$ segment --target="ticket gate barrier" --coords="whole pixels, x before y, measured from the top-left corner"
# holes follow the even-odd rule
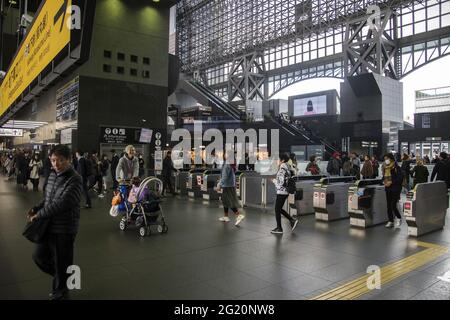
[[[241,192],[242,198],[242,205],[246,207],[262,209],[267,209],[275,207],[276,193],[276,189],[273,181],[276,177],[273,175],[266,176],[254,175],[249,176],[244,176],[243,179],[244,188]]]
[[[249,176],[256,176],[259,174],[255,171],[237,171],[235,175],[236,179],[236,191],[239,199],[242,200],[242,195],[245,191],[244,190],[246,186],[246,185],[244,182],[244,177]]]
[[[403,208],[404,214],[408,227],[408,235],[414,237],[418,237],[431,232],[443,229],[445,222],[446,213],[449,206],[449,199],[448,190],[445,182],[439,181],[436,182],[417,184],[414,190],[408,192]]]
[[[175,192],[181,195],[187,195],[187,183],[189,175],[191,170],[189,169],[181,169],[180,171],[175,174]]]
[[[187,182],[187,186],[186,186],[188,197],[193,198],[202,198],[202,193],[201,189],[202,177],[203,173],[207,170],[203,169],[194,169],[190,171]]]
[[[317,182],[326,177],[327,176],[321,175],[314,175],[310,176],[299,176],[293,177],[289,180],[289,184],[288,189],[291,191],[288,198],[288,212],[292,217],[313,214],[315,213],[313,204],[314,186]]]
[[[388,218],[386,213],[387,207],[385,188],[382,183],[382,179],[368,179],[366,180],[362,180],[356,181],[354,185],[349,188],[348,195],[348,213],[350,217],[350,225],[355,227],[366,228],[382,224],[387,222]]]
[[[319,183],[315,184],[314,189],[314,198],[313,203],[315,211],[316,220],[323,221],[332,221],[342,219],[349,218],[348,209],[348,190],[354,183],[356,181],[356,177],[330,177],[321,179]]]
[[[219,169],[215,169],[211,170],[208,170],[204,172],[201,178],[201,186],[202,196],[204,200],[218,200],[220,196],[220,194],[215,190],[221,178],[221,170]]]

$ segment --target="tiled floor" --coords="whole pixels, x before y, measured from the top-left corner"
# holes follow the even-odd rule
[[[327,224],[317,223],[312,216],[304,217],[294,234],[287,232],[282,236],[274,236],[268,232],[275,226],[273,213],[246,209],[247,217],[240,228],[216,221],[222,212],[217,202],[206,205],[201,201],[191,201],[179,198],[168,198],[163,206],[169,226],[169,234],[162,236],[156,233],[145,239],[139,238],[137,230],[118,231],[118,220],[109,216],[109,198],[94,200],[92,210],[82,210],[81,226],[76,242],[75,262],[82,268],[82,289],[72,293],[72,299],[291,299],[307,299],[343,284],[364,274],[370,265],[382,265],[403,258],[420,250],[412,245],[406,234],[406,224],[399,230],[387,230],[382,226],[363,231],[350,229],[348,219]],[[50,291],[51,279],[39,271],[30,258],[34,246],[21,236],[27,210],[40,199],[41,194],[18,190],[13,182],[6,182],[0,177],[0,299],[45,299]],[[365,295],[360,299],[450,299],[450,284],[437,279],[450,269],[450,255],[444,255],[437,260],[390,283],[377,290]],[[421,238],[421,240],[450,247],[450,231],[446,229]]]

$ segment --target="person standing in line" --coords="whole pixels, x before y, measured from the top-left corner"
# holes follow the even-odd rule
[[[410,188],[409,187],[411,171],[411,160],[409,156],[405,153],[404,153],[402,157],[402,163],[401,168],[403,176],[403,188],[405,188],[407,194]]]
[[[172,172],[178,172],[178,171],[174,166],[172,159],[172,155],[171,150],[167,151],[166,155],[163,161],[162,177],[163,179],[163,195],[166,195],[167,188],[172,195],[176,195],[175,191],[172,184]]]
[[[67,272],[68,267],[73,265],[74,253],[74,243],[79,226],[80,210],[80,204],[82,185],[82,179],[71,166],[71,156],[70,149],[66,146],[61,145],[53,147],[50,154],[53,169],[49,176],[45,190],[44,200],[29,211],[28,216],[31,221],[43,219],[48,219],[47,229],[42,243],[37,244],[32,259],[40,269],[53,277],[53,288],[49,298],[52,300],[64,300],[69,298],[68,293],[67,282],[69,275]]]
[[[373,170],[373,177],[371,178],[376,179],[378,177],[379,173],[379,164],[376,156],[372,156],[371,159],[372,166]]]
[[[439,156],[439,160],[435,165],[432,172],[431,181],[432,183],[435,179],[438,181],[443,181],[447,184],[447,188],[450,189],[450,162],[448,158],[448,154],[445,152],[441,152]]]
[[[428,183],[429,173],[428,168],[423,165],[423,160],[417,158],[416,165],[411,172],[411,176],[414,180],[413,181],[413,189],[415,188],[417,184],[422,183]]]
[[[289,158],[287,154],[281,154],[279,160],[279,168],[276,177],[273,181],[275,185],[277,194],[275,206],[275,211],[277,227],[270,232],[273,234],[283,234],[283,230],[281,222],[281,215],[282,215],[289,220],[292,232],[294,231],[298,224],[298,220],[291,217],[283,208],[284,205],[289,195],[287,188],[288,186],[288,182],[291,176],[290,168],[288,164]]]
[[[84,194],[86,201],[86,203],[85,208],[89,209],[92,208],[91,198],[90,198],[89,193],[88,182],[89,178],[92,174],[92,173],[88,171],[90,170],[88,165],[87,162],[88,160],[84,157],[84,153],[80,150],[79,149],[76,153],[77,162],[78,164],[76,169],[79,175],[81,176],[82,180],[82,191]]]
[[[111,162],[111,173],[113,185],[113,190],[116,190],[118,187],[118,182],[116,178],[116,171],[118,164],[120,158],[116,152],[116,150],[112,149],[114,150],[111,150],[112,155]]]
[[[315,157],[314,155],[310,157],[310,161],[307,166],[306,168],[306,172],[310,172],[312,176],[313,175],[319,175],[320,173],[320,169],[316,162],[316,155]]]
[[[332,157],[329,161],[327,167],[327,172],[328,172],[330,176],[340,176],[340,171],[342,167],[342,166],[340,158],[340,154],[337,152],[335,152]]]
[[[225,155],[225,160],[222,166],[221,173],[221,178],[216,189],[218,192],[222,192],[221,199],[223,204],[224,210],[224,216],[219,219],[219,221],[226,222],[230,222],[229,213],[229,209],[231,209],[235,215],[236,219],[235,226],[238,226],[245,217],[245,215],[241,214],[238,210],[241,206],[237,196],[236,185],[236,179],[235,175],[236,167],[234,161],[234,154],[232,150],[228,150]]]
[[[38,191],[39,182],[41,169],[43,168],[43,166],[42,162],[39,158],[39,154],[35,154],[31,160],[29,164],[30,170],[30,179],[32,183],[33,187],[33,191]]]
[[[390,228],[394,227],[394,213],[397,219],[395,227],[400,227],[402,223],[402,217],[398,209],[398,203],[400,199],[402,188],[403,176],[402,171],[400,167],[397,163],[392,153],[389,153],[384,156],[385,161],[383,165],[383,181],[385,188],[387,204],[388,217],[389,221],[386,225],[387,228]]]
[[[351,155],[352,172],[352,175],[357,176],[355,177],[359,180],[360,178],[361,162],[358,156],[355,152],[352,152]]]
[[[373,170],[372,162],[371,162],[369,157],[367,154],[364,159],[364,163],[362,168],[361,170],[361,174],[363,179],[371,179],[373,176],[374,175]]]

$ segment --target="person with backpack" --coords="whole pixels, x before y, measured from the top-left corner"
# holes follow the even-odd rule
[[[291,172],[290,168],[288,164],[289,158],[287,154],[281,154],[279,158],[279,168],[276,177],[273,181],[275,185],[277,194],[275,206],[275,211],[277,227],[270,232],[273,234],[283,234],[283,230],[281,222],[281,215],[282,215],[289,220],[292,232],[294,231],[298,224],[298,220],[291,217],[283,208],[284,205],[289,195],[288,188],[288,183],[291,176]]]
[[[332,157],[329,161],[327,167],[327,172],[328,172],[330,176],[340,176],[340,172],[342,165],[340,157],[340,154],[337,152],[335,152]]]
[[[82,180],[82,190],[86,199],[86,203],[85,208],[88,208],[86,209],[92,208],[91,197],[90,199],[88,185],[89,177],[92,176],[92,168],[93,167],[88,164],[89,161],[84,157],[84,153],[80,150],[77,150],[76,153],[77,163],[77,167],[76,169],[79,175],[81,176]]]
[[[388,217],[389,221],[386,225],[386,228],[390,228],[394,227],[394,213],[397,219],[395,226],[400,227],[402,223],[402,217],[398,209],[398,203],[400,199],[402,189],[403,177],[403,173],[400,167],[396,161],[393,154],[389,153],[384,156],[385,161],[383,165],[383,183],[385,187],[387,205]]]
[[[310,172],[312,176],[313,175],[319,175],[320,173],[320,169],[316,162],[316,156],[311,156],[309,160],[310,160],[306,168],[306,172]]]

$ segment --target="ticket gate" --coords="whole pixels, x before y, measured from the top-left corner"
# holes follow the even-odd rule
[[[220,196],[220,194],[214,189],[216,188],[221,177],[221,170],[219,169],[214,169],[212,170],[208,170],[204,172],[201,178],[201,186],[202,196],[204,200],[218,200]]]
[[[235,175],[236,179],[236,190],[238,197],[241,201],[242,198],[242,195],[245,191],[244,192],[246,185],[244,182],[244,177],[251,176],[256,176],[259,174],[255,171],[237,171]]]
[[[189,172],[189,175],[187,181],[187,186],[186,186],[188,197],[193,198],[202,198],[201,184],[202,182],[202,176],[205,171],[205,169],[194,169]]]
[[[315,213],[313,204],[314,186],[317,182],[326,177],[322,175],[313,175],[311,176],[300,176],[292,177],[289,182],[290,185],[288,189],[295,190],[295,193],[289,194],[288,201],[288,212],[292,217],[313,214]]]
[[[366,228],[382,224],[388,221],[388,218],[386,212],[387,208],[385,188],[381,179],[370,179],[366,180],[360,180],[350,187],[348,193],[348,213],[350,217],[350,225],[355,227]]]
[[[444,229],[446,213],[449,206],[449,197],[446,182],[438,181],[436,182],[418,184],[413,191],[408,192],[406,200],[403,207],[404,214],[408,227],[408,235],[410,236],[417,237],[437,230]]]
[[[182,169],[177,173],[175,175],[175,192],[181,195],[187,195],[187,183],[189,175],[191,170],[189,169]]]
[[[347,218],[349,217],[348,210],[348,190],[354,183],[356,181],[356,177],[330,177],[321,179],[320,182],[314,185],[314,197],[313,204],[315,211],[316,220],[323,221],[332,221]]]
[[[260,209],[264,209],[273,208],[275,204],[276,196],[276,189],[273,180],[276,177],[272,175],[267,176],[253,175],[248,176],[244,176],[243,179],[244,188],[241,192],[242,200],[242,205],[246,207],[256,208]]]

